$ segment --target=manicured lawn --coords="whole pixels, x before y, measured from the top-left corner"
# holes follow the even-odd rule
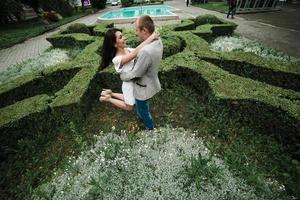
[[[227,13],[228,11],[228,6],[226,2],[208,2],[210,3],[202,4],[193,4],[193,6],[194,6],[210,10],[212,10],[223,13]]]
[[[74,16],[64,18],[60,21],[55,23],[52,23],[47,25],[43,24],[40,20],[36,20],[24,22],[16,24],[14,24],[6,25],[1,28],[0,35],[0,49],[6,48],[14,45],[15,44],[22,42],[30,38],[41,34],[45,32],[77,19],[86,15],[90,13],[88,12],[82,12],[72,15]]]

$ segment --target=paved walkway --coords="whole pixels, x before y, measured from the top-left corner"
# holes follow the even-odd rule
[[[237,15],[232,21],[238,24],[236,32],[250,39],[255,39],[260,42],[269,47],[276,49],[285,53],[292,56],[300,58],[300,26],[299,22],[300,14],[300,7],[294,5],[293,8],[284,8],[284,10],[271,13],[260,13],[244,15]],[[190,6],[186,8],[184,0],[175,0],[171,1],[167,1],[166,4],[180,9],[185,12],[180,13],[180,18],[186,18],[195,17],[199,15],[206,14],[211,14],[215,15],[220,18],[227,19],[225,14],[196,7]],[[295,19],[291,22],[292,17]],[[278,20],[274,19],[276,16]],[[269,20],[262,20],[267,18]],[[277,22],[281,20],[281,23]],[[273,17],[272,19],[270,15]]]
[[[241,34],[249,38],[258,40],[267,46],[274,48],[287,54],[293,56],[300,58],[300,26],[299,28],[297,22],[294,29],[284,26],[280,27],[280,24],[270,25],[267,20],[261,20],[261,18],[265,19],[272,15],[275,17],[281,18],[281,25],[286,25],[285,21],[291,21],[288,19],[283,19],[280,12],[272,13],[244,15],[237,16],[233,21],[239,25],[236,32]],[[46,37],[63,29],[70,24],[69,23],[54,30],[33,38],[9,48],[0,50],[0,68],[4,68],[37,56],[52,45],[46,41]],[[166,4],[182,10],[183,12],[177,13],[181,19],[189,18],[204,14],[212,14],[218,17],[226,19],[225,14],[220,13],[191,6],[186,8],[184,0],[174,0],[172,1],[166,1]],[[98,16],[108,10],[117,9],[117,7],[109,7],[97,13],[81,18],[72,22],[71,23],[80,23],[91,24],[95,23]],[[172,23],[178,22],[173,20],[174,21],[157,22],[157,24]],[[289,16],[289,11],[286,10],[285,17]],[[299,13],[296,7],[296,15]],[[118,25],[123,27],[128,25]],[[295,16],[298,20],[300,16],[298,18]],[[291,26],[295,24],[290,24]]]
[[[73,23],[84,23],[88,25],[95,23],[98,16],[106,11],[111,9],[112,8],[107,8],[103,10],[101,10],[101,11],[91,15],[83,17],[74,21],[57,28],[51,31],[30,39],[29,39],[22,43],[14,45],[12,47],[0,50],[0,68],[7,68],[8,66],[16,64],[31,58],[35,58],[36,57],[50,47],[52,45],[45,39],[49,36],[60,31],[62,29]]]

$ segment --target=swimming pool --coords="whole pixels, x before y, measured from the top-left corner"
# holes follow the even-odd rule
[[[178,15],[175,14],[171,11],[175,11],[178,9],[169,6],[163,5],[157,5],[155,6],[142,6],[123,8],[119,10],[111,11],[110,11],[98,17],[98,21],[114,22],[119,23],[123,23],[130,22],[134,21],[137,17],[144,15],[148,15],[152,17],[155,20],[162,20],[179,19]]]

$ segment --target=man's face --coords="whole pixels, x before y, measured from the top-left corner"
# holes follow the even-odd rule
[[[140,30],[139,25],[139,20],[137,19],[135,23],[135,28],[136,36],[141,40],[139,41],[144,41],[145,39],[145,30],[144,29]]]

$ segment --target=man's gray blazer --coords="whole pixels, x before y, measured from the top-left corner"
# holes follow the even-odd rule
[[[163,47],[162,43],[160,39],[158,39],[147,45],[141,49],[137,56],[134,66],[132,70],[128,72],[121,73],[120,77],[123,81],[127,81],[134,80],[134,97],[139,100],[146,100],[152,97],[161,90],[161,86],[158,77],[158,73],[160,64],[162,57],[163,51]]]

